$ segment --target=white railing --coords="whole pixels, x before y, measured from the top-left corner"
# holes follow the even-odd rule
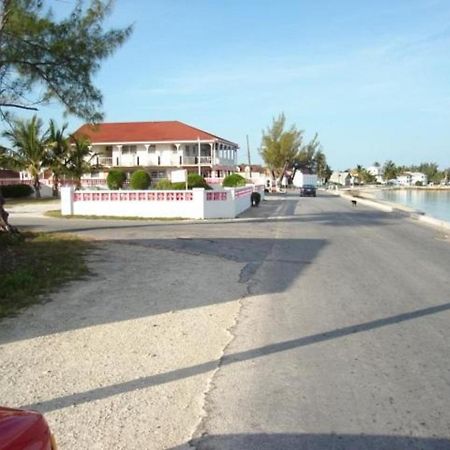
[[[93,162],[94,161],[96,165],[111,166],[113,165],[113,158],[111,157],[99,155],[93,158]]]
[[[210,156],[190,157],[185,156],[183,159],[183,164],[186,165],[196,165],[200,163],[201,164],[211,164],[211,158]]]

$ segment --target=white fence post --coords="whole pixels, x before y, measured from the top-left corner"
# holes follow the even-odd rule
[[[61,187],[61,215],[73,215],[73,195],[74,191],[73,187],[69,186],[71,187]]]
[[[206,203],[205,194],[205,189],[203,188],[194,188],[192,189],[193,195],[193,203],[195,218],[202,219],[206,218],[205,217],[205,201]]]

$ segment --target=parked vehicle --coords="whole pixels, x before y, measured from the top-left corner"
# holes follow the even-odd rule
[[[316,197],[316,188],[314,185],[310,185],[306,184],[301,187],[300,188],[300,196],[303,197],[307,196]]]
[[[296,170],[294,174],[293,179],[292,181],[294,186],[300,188],[306,185],[312,185],[313,187],[317,187],[317,175],[315,174],[305,174],[300,171],[301,170]]]
[[[56,443],[50,431],[47,423],[43,415],[38,412],[26,410],[14,409],[4,407],[0,407],[0,450],[21,450],[25,449],[40,450],[57,450]]]

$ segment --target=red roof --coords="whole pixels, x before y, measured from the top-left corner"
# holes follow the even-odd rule
[[[188,141],[205,140],[220,140],[232,145],[238,145],[229,141],[199,129],[178,121],[160,121],[158,122],[134,122],[112,123],[103,123],[94,125],[86,124],[80,127],[75,133],[76,136],[82,136],[86,137],[93,143],[137,142]]]

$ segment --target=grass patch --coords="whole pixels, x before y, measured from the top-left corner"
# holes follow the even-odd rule
[[[27,306],[42,301],[40,295],[49,293],[66,282],[88,274],[88,269],[84,260],[84,256],[92,244],[74,237],[66,235],[39,233],[24,233],[19,236],[0,232],[0,318],[7,316],[15,315],[18,311]]]
[[[147,217],[141,217],[119,216],[108,216],[86,215],[62,215],[60,210],[51,210],[44,213],[44,216],[55,218],[74,219],[102,220],[126,220],[137,221],[175,221],[192,220],[194,219],[180,218],[182,217],[167,218],[155,217],[157,218]]]
[[[48,197],[40,198],[37,199],[33,197],[28,197],[24,198],[5,198],[5,207],[7,210],[8,206],[27,204],[43,204],[51,202],[60,200],[60,199],[52,197]]]

